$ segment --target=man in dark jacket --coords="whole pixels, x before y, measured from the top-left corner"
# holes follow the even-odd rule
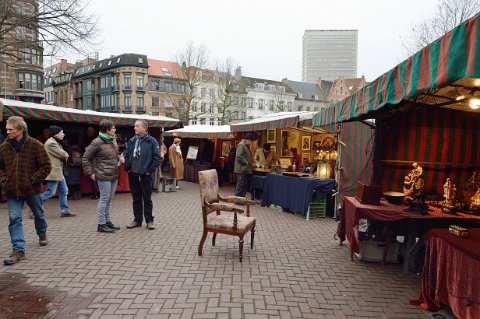
[[[132,195],[134,220],[126,226],[129,228],[141,227],[144,217],[148,229],[155,230],[153,212],[153,206],[151,198],[154,174],[160,163],[161,157],[159,144],[155,138],[151,137],[148,133],[148,123],[144,120],[137,120],[134,127],[135,132],[135,136],[128,141],[124,156],[125,158],[125,168],[128,173],[130,189]]]
[[[25,258],[25,243],[22,220],[22,212],[25,201],[35,215],[35,226],[37,234],[39,237],[39,244],[43,246],[47,245],[47,225],[43,203],[41,196],[42,188],[42,182],[49,174],[51,170],[51,166],[49,158],[42,144],[38,141],[30,137],[27,133],[28,130],[27,125],[23,118],[16,116],[12,116],[7,121],[6,128],[8,136],[7,141],[0,145],[0,182],[3,187],[3,192],[7,198],[7,206],[9,217],[9,231],[13,250],[9,258],[4,260],[4,265],[11,265]]]
[[[252,174],[252,154],[250,149],[250,145],[255,138],[255,136],[251,133],[247,133],[244,139],[239,143],[237,148],[234,167],[234,171],[236,175],[237,179],[236,190],[235,195],[238,196],[245,197],[247,191],[250,191],[250,186]]]

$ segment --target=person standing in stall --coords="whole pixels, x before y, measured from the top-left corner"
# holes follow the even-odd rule
[[[119,155],[119,148],[115,136],[116,129],[112,121],[104,120],[99,123],[99,136],[93,140],[91,144],[86,149],[82,159],[82,164],[85,175],[90,177],[91,180],[97,182],[100,193],[100,199],[97,207],[98,219],[97,232],[112,233],[121,228],[116,226],[111,222],[110,213],[111,204],[113,200],[117,187],[120,167],[124,162],[124,158]]]
[[[125,169],[128,173],[129,183],[133,201],[133,208],[134,220],[126,226],[132,228],[141,227],[144,218],[147,224],[147,229],[154,230],[153,204],[151,199],[153,180],[153,176],[160,163],[160,147],[158,141],[153,137],[148,134],[148,123],[144,120],[137,120],[134,127],[135,135],[129,140],[124,154],[125,160]]]
[[[62,147],[62,142],[65,136],[62,128],[58,126],[52,125],[49,127],[50,137],[45,143],[44,147],[50,159],[52,168],[50,174],[45,179],[47,183],[47,190],[41,194],[42,201],[45,201],[55,195],[58,187],[59,193],[59,202],[61,213],[61,217],[73,217],[77,215],[70,211],[70,208],[68,204],[68,189],[63,172],[63,166],[65,165],[69,155]],[[31,213],[31,218],[34,216]]]
[[[251,133],[247,133],[242,141],[238,145],[236,153],[234,169],[237,179],[236,190],[235,195],[238,196],[245,197],[247,191],[250,191],[250,185],[253,171],[252,168],[252,154],[250,148],[251,143],[255,140],[255,136]]]
[[[170,146],[169,151],[169,157],[171,172],[171,176],[174,176],[176,179],[176,188],[178,189],[180,188],[179,184],[179,180],[183,180],[184,178],[184,167],[183,158],[180,146],[181,140],[180,138],[174,138],[174,143]]]
[[[6,128],[8,137],[6,141],[0,145],[0,183],[7,198],[7,207],[9,219],[9,232],[13,251],[8,258],[4,260],[4,265],[11,265],[25,259],[25,240],[22,219],[22,213],[25,202],[33,211],[35,215],[35,226],[36,232],[39,237],[39,246],[45,246],[48,244],[47,235],[47,225],[43,203],[41,196],[42,188],[42,181],[47,177],[51,170],[50,160],[42,144],[37,140],[28,135],[28,128],[25,121],[22,117],[12,116],[7,119]]]

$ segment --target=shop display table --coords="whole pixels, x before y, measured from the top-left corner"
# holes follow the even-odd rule
[[[353,254],[359,252],[359,219],[364,219],[388,223],[402,221],[406,221],[405,226],[405,240],[406,250],[403,268],[405,272],[413,271],[415,255],[418,251],[419,245],[423,245],[420,240],[417,245],[416,237],[421,229],[427,229],[442,227],[447,227],[451,224],[459,224],[465,226],[480,225],[480,216],[459,213],[455,215],[446,214],[436,207],[430,207],[429,215],[424,215],[412,213],[408,213],[404,211],[407,207],[403,205],[395,205],[382,200],[380,205],[365,205],[360,203],[353,197],[345,197],[343,208],[341,212],[341,222],[338,234],[342,243],[347,238],[350,245],[350,258],[353,259]],[[388,243],[385,248],[388,249]]]
[[[129,182],[128,177],[128,173],[125,169],[123,163],[120,167],[120,169],[117,187],[116,192],[130,192]],[[81,179],[80,190],[82,194],[87,194],[92,193],[90,178],[84,174],[83,169],[82,168],[81,175]],[[97,187],[97,192],[98,190],[98,185]]]
[[[307,178],[286,176],[270,173],[272,174],[267,174],[264,184],[263,191],[262,206],[276,205],[289,210],[306,214],[306,219],[309,219],[309,206],[313,196],[315,195],[322,198],[331,192],[335,187],[335,180],[331,179],[321,179]]]
[[[460,238],[449,233],[447,229],[431,229],[425,237],[426,250],[422,276],[422,289],[420,299],[410,302],[418,305],[425,310],[434,311],[439,310],[441,304],[446,304],[451,308],[455,316],[459,318],[472,319],[480,319],[480,288],[479,284],[480,272],[480,229],[476,228],[469,228],[469,238]]]
[[[251,200],[255,200],[256,198],[256,190],[259,189],[263,191],[265,182],[266,180],[266,176],[253,175],[252,177],[251,184]]]

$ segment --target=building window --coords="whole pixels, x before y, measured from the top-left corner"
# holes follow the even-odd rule
[[[173,104],[171,99],[170,98],[166,98],[164,102],[165,106],[165,108],[169,108],[173,107]]]
[[[201,112],[204,113],[206,112],[206,103],[202,102],[201,105]]]
[[[256,83],[255,86],[256,89],[260,90],[264,90],[264,84],[260,83]]]
[[[165,90],[168,92],[172,92],[173,90],[173,86],[171,82],[165,82]]]
[[[209,94],[211,99],[215,99],[215,89],[211,89],[213,88],[209,89]]]
[[[137,110],[144,110],[144,96],[142,95],[137,95]]]
[[[143,89],[144,87],[144,78],[143,74],[137,74],[136,79],[136,85],[137,89]]]
[[[287,107],[288,111],[290,111],[291,112],[293,108],[293,102],[289,101],[288,103],[287,101]]]
[[[204,98],[206,95],[206,88],[201,88],[201,98]]]
[[[200,124],[203,125],[205,124],[205,118],[201,118],[200,120]]]
[[[157,96],[153,96],[152,99],[152,107],[159,107],[159,97]]]
[[[192,112],[197,112],[197,102],[192,102],[191,104],[191,108]]]
[[[242,120],[246,118],[246,112],[241,112],[241,118]]]
[[[126,73],[125,75],[124,73],[124,89],[131,89],[131,75],[130,73]]]
[[[238,105],[238,98],[239,97],[235,96],[233,98],[233,103],[234,105]]]
[[[258,102],[258,109],[260,110],[264,110],[264,99],[259,99]]]
[[[241,100],[241,106],[246,106],[246,98],[242,97]]]
[[[311,111],[311,107],[309,106],[307,106],[306,109],[306,111]]]
[[[131,110],[131,94],[125,94],[124,97],[124,102],[125,110]]]
[[[303,111],[303,106],[301,105],[298,106],[298,111]]]
[[[248,108],[254,108],[254,99],[250,97],[248,99]]]
[[[196,125],[197,123],[197,121],[196,120],[192,120],[190,121],[191,125]]]
[[[213,125],[211,126],[215,125],[215,123],[214,118],[210,118],[210,125]]]
[[[209,113],[213,114],[214,112],[214,104],[212,103],[210,103],[209,109]]]
[[[112,77],[111,75],[101,76],[100,87],[101,89],[108,88],[112,87]]]

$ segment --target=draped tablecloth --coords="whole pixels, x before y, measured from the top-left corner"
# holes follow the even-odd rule
[[[287,176],[276,174],[268,174],[265,180],[263,190],[262,206],[276,205],[292,211],[306,213],[315,191],[316,196],[322,197],[331,192],[335,187],[335,180],[331,179],[319,179]]]
[[[448,304],[456,317],[470,319],[480,319],[480,229],[476,228],[469,228],[469,238],[460,238],[449,233],[447,229],[431,229],[426,236],[426,250],[422,276],[422,289],[420,299],[411,301],[412,304],[417,304],[423,309],[433,311],[439,310],[441,304]]]

